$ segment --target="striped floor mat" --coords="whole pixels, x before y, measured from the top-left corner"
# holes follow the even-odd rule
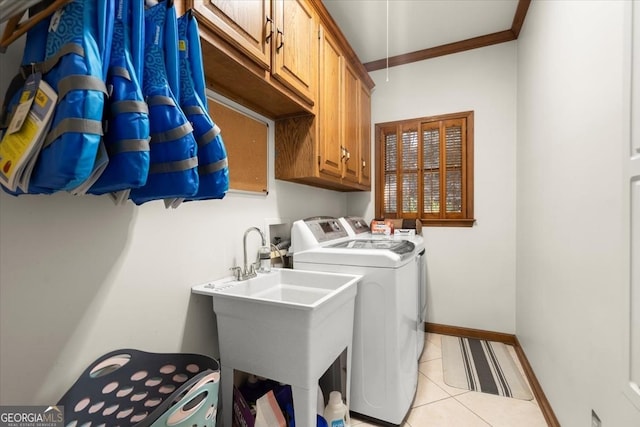
[[[505,344],[489,341],[449,336],[442,336],[442,358],[444,374],[444,382],[453,387],[526,400],[531,400],[533,397],[525,380],[519,371]]]

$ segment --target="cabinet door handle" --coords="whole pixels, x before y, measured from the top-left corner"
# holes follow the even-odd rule
[[[265,38],[265,42],[268,43],[269,43],[271,38],[273,34],[273,21],[268,15],[266,18],[266,24],[264,25],[268,25],[268,33]]]
[[[350,153],[347,149],[346,151],[346,159],[347,161],[350,160]]]
[[[362,169],[365,169],[366,167],[366,162],[363,158],[362,160]]]
[[[340,146],[341,152],[341,158],[344,159],[347,157],[347,151],[345,147],[344,146]]]
[[[276,51],[279,52],[279,50],[283,47],[284,43],[284,34],[278,27],[277,30],[277,35],[281,36],[279,38],[280,41],[276,48]],[[276,41],[278,38],[279,37],[276,37]]]

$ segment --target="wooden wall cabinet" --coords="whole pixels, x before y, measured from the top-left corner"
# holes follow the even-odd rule
[[[360,82],[353,68],[345,60],[343,68],[343,82],[341,106],[342,106],[342,141],[341,145],[342,159],[342,178],[346,181],[358,184],[360,181],[360,163],[359,161],[362,141],[360,139]]]
[[[197,14],[199,25],[207,28],[219,30],[221,37],[230,44],[242,52],[266,70],[270,69],[271,55],[269,40],[268,36],[271,31],[271,0],[249,0],[239,1],[217,0],[195,0],[187,3],[187,7],[191,7]]]
[[[272,36],[272,65],[271,72],[273,76],[299,95],[310,105],[315,104],[317,75],[317,44],[318,18],[310,4],[305,0],[274,0],[274,18],[275,32]]]
[[[317,73],[317,48],[318,16],[311,4],[306,0],[185,0],[183,7],[192,9],[199,22],[207,83],[216,91],[268,117],[275,118],[297,114],[315,113]]]
[[[337,43],[330,33],[321,28],[319,42],[320,49],[319,66],[319,110],[317,116],[316,136],[318,143],[318,173],[338,180],[342,178],[343,161],[342,156],[342,138],[343,118],[340,113],[340,106],[342,99],[342,80],[343,56]]]
[[[372,80],[320,0],[185,0],[177,4],[182,11],[191,8],[199,22],[207,86],[250,109],[276,120],[276,149],[275,178],[343,191],[370,191],[371,135],[370,91],[373,87]]]
[[[361,82],[360,85],[360,97],[359,101],[360,107],[360,116],[359,121],[360,129],[360,133],[359,137],[360,141],[360,155],[359,162],[360,174],[359,183],[364,187],[370,189],[371,183],[371,148],[372,144],[371,137],[371,96],[370,91],[365,84]]]
[[[361,79],[352,63],[343,53],[343,48],[333,34],[321,25],[319,35],[319,79],[318,112],[316,118],[290,118],[276,121],[276,151],[275,170],[276,178],[342,191],[366,191],[370,190],[370,115],[370,89]]]

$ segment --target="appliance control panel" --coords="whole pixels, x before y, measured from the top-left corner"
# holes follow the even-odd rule
[[[350,216],[340,218],[340,220],[345,226],[352,230],[355,235],[357,235],[362,233],[366,233],[370,232],[369,225],[365,222],[363,218],[360,217]]]
[[[328,217],[315,217],[313,218],[305,219],[304,222],[310,230],[317,241],[319,243],[344,237],[348,235],[346,230],[336,218]]]

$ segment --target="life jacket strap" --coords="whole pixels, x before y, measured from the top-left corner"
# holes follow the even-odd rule
[[[81,45],[71,42],[63,45],[58,51],[43,62],[28,64],[21,66],[20,70],[24,78],[36,72],[39,72],[45,74],[51,70],[59,61],[63,56],[74,53],[82,57],[86,56],[85,55],[84,49]]]
[[[161,143],[165,142],[174,141],[183,137],[191,133],[193,129],[190,123],[186,122],[185,124],[164,132],[159,132],[151,134],[151,143]]]
[[[141,113],[148,114],[148,107],[146,103],[142,101],[127,100],[125,101],[112,102],[110,105],[111,114],[115,115],[125,113]]]
[[[154,106],[170,106],[175,107],[176,105],[173,99],[170,97],[160,95],[156,95],[156,96],[149,97],[146,101],[149,107]]]
[[[206,175],[222,170],[228,166],[228,162],[227,157],[216,162],[211,163],[206,165],[198,165],[198,171],[200,175]]]
[[[82,75],[70,75],[63,78],[58,82],[58,103],[62,100],[67,93],[73,90],[90,90],[103,92],[107,96],[107,90],[104,81],[94,76]]]
[[[201,107],[197,106],[184,106],[183,108],[183,112],[187,115],[204,115],[206,114],[204,110]]]
[[[176,161],[150,164],[149,174],[164,173],[180,172],[188,170],[194,168],[198,166],[198,161],[197,157],[193,157],[188,159]]]
[[[107,146],[107,153],[112,156],[120,153],[129,152],[135,152],[150,151],[149,139],[122,139],[124,140],[115,141]]]
[[[78,118],[67,118],[60,121],[56,127],[50,131],[42,147],[45,148],[62,135],[69,132],[103,135],[103,129],[102,124],[100,121]]]
[[[220,128],[216,125],[215,124],[212,128],[199,137],[197,141],[199,147],[202,147],[214,141],[214,140],[221,132]]]
[[[122,67],[114,66],[109,69],[109,74],[112,76],[117,76],[125,79],[129,81],[131,81],[131,77],[129,72],[126,68]]]

